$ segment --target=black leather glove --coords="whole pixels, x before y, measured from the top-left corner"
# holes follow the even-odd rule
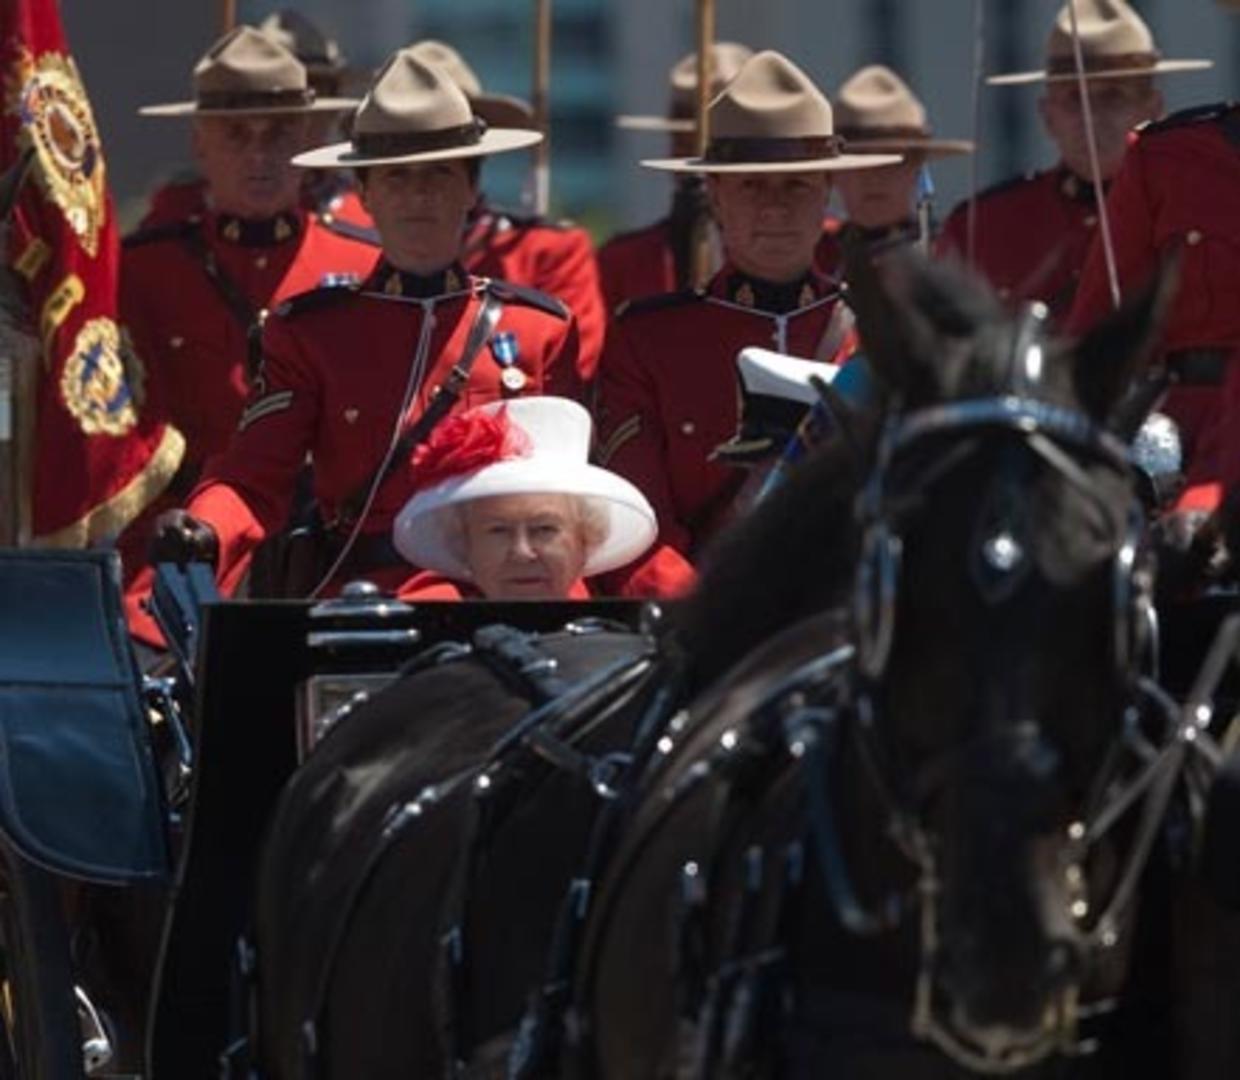
[[[219,545],[217,533],[209,524],[180,509],[175,509],[160,514],[155,523],[155,533],[148,554],[151,563],[170,562],[183,566],[191,562],[203,562],[215,566],[219,557]]]

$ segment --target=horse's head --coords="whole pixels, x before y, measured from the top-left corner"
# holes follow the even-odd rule
[[[898,838],[920,869],[923,958],[914,1027],[962,1059],[992,1071],[1010,1067],[1072,1042],[1076,997],[1093,970],[1098,948],[1122,938],[1122,905],[1112,904],[1130,854],[1094,837],[1099,791],[1117,778],[1111,769],[1134,690],[1141,632],[1147,624],[1148,571],[1138,552],[1141,523],[1125,446],[1131,420],[1120,404],[1151,348],[1167,288],[1158,285],[1078,344],[1055,338],[1037,308],[1013,318],[961,271],[909,261],[854,268],[854,295],[867,356],[888,389],[892,406],[859,511],[864,534],[855,596],[863,735]]]

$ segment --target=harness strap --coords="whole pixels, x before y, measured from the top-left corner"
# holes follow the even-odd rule
[[[523,770],[507,767],[519,753],[537,753],[534,743],[542,731],[551,737],[538,745],[556,745],[577,756],[562,736],[586,715],[608,711],[612,703],[621,701],[655,669],[646,655],[624,658],[581,682],[571,684],[558,675],[554,660],[534,636],[502,626],[481,628],[474,636],[475,653],[498,676],[537,707],[498,741],[483,766],[471,772],[475,792],[461,830],[460,853],[440,910],[441,948],[434,972],[434,999],[445,1057],[458,1071],[465,1069],[477,1040],[468,1025],[470,994],[468,938],[466,928],[474,879],[509,804],[519,795]]]

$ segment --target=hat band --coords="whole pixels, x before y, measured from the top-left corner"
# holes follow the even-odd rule
[[[1084,56],[1084,65],[1086,73],[1148,68],[1152,70],[1161,58],[1158,53],[1140,52],[1124,54]],[[1046,73],[1053,76],[1074,75],[1077,71],[1075,60],[1073,56],[1047,58]]]
[[[931,132],[923,127],[912,125],[890,125],[888,126],[868,126],[838,127],[838,133],[847,143],[884,140],[926,140],[931,138]]]
[[[768,138],[762,137],[726,137],[711,139],[702,160],[712,164],[759,164],[783,162],[810,161],[841,156],[843,139],[835,135],[817,137]]]
[[[459,147],[478,145],[488,125],[480,118],[474,118],[469,123],[453,127],[422,132],[356,133],[353,140],[356,152],[362,156],[373,157],[399,156],[429,152]]]
[[[209,91],[199,92],[196,97],[196,104],[199,109],[222,110],[245,110],[271,107],[280,108],[291,106],[311,106],[315,99],[315,92],[311,87],[297,89],[262,91]]]

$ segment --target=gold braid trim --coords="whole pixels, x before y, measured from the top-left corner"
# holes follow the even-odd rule
[[[94,507],[75,522],[53,533],[33,537],[30,546],[53,548],[83,548],[100,541],[112,539],[148,505],[166,489],[180,465],[185,452],[185,439],[177,429],[168,424],[160,443],[144,468],[122,489],[110,498]]]

